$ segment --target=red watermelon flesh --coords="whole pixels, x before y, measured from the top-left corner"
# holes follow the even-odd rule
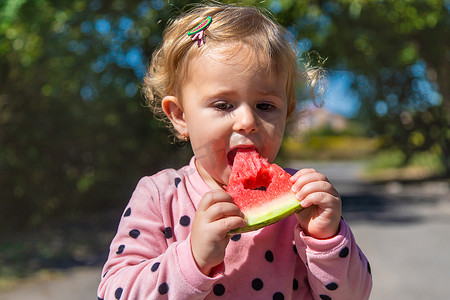
[[[255,230],[274,223],[298,211],[302,208],[299,201],[291,190],[290,175],[276,164],[271,164],[265,159],[253,148],[238,149],[235,156],[228,184],[226,190],[232,197],[235,203],[245,215],[248,225],[245,227],[234,230],[231,233],[240,233]]]

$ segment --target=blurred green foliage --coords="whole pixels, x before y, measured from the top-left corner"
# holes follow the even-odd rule
[[[47,218],[56,216],[77,218],[87,211],[101,210],[124,204],[139,177],[167,166],[181,163],[187,154],[170,144],[166,133],[152,117],[150,112],[144,107],[139,87],[147,59],[153,49],[159,42],[163,26],[173,13],[173,9],[157,10],[145,1],[43,1],[5,1],[0,6],[0,126],[0,216],[3,230],[36,225],[45,222]]]
[[[404,164],[405,159],[405,155],[399,148],[391,148],[379,152],[375,155],[373,157],[366,166],[366,168],[362,175],[368,180],[373,181],[387,182],[392,180],[397,181],[415,181],[424,180],[431,177],[435,177],[444,172],[440,157],[440,155],[432,151],[421,151],[415,152],[409,160],[407,165]]]
[[[352,120],[347,120],[346,124],[339,128],[334,128],[329,124],[322,124],[309,129],[302,128],[301,125],[291,126],[288,130],[289,134],[285,137],[280,151],[280,155],[284,161],[295,160],[360,160],[367,159],[375,153],[380,145],[380,138],[365,136],[366,130],[364,126],[359,122]]]
[[[366,159],[375,152],[379,143],[379,139],[360,136],[338,135],[311,135],[304,138],[300,143],[292,137],[288,137],[284,139],[281,152],[282,157],[286,160],[292,160],[296,159],[303,160],[357,160]]]
[[[369,134],[382,137],[384,148],[394,148],[403,153],[402,165],[407,165],[417,152],[429,152],[438,154],[443,174],[450,177],[450,1],[421,0],[373,1],[339,0],[341,1],[318,1],[322,16],[327,22],[324,36],[315,44],[320,53],[328,57],[328,62],[331,67],[351,70],[353,76],[352,87],[358,94],[362,105],[357,118],[367,126]]]
[[[191,154],[189,149],[170,144],[167,131],[161,128],[144,106],[139,90],[147,59],[161,39],[161,33],[167,21],[186,7],[191,1],[135,0],[73,0],[5,0],[0,2],[0,208],[1,231],[9,231],[45,223],[50,218],[79,218],[82,214],[124,205],[139,177],[169,166],[176,167],[185,162]],[[241,2],[266,7],[290,30],[298,41],[299,52],[305,53],[314,49],[328,59],[326,67],[333,69],[345,69],[354,73],[353,87],[358,93],[362,104],[359,116],[373,135],[381,135],[386,146],[396,145],[404,155],[404,163],[417,151],[431,150],[439,154],[445,170],[449,173],[450,109],[449,89],[450,35],[449,1],[438,0],[406,1],[361,0],[317,1],[271,0]]]

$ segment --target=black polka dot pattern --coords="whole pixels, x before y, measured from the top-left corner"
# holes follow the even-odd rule
[[[172,238],[172,228],[170,227],[166,227],[164,230],[164,234],[166,239],[168,239]]]
[[[273,296],[273,300],[284,300],[284,295],[280,292],[276,292]]]
[[[123,216],[126,217],[130,216],[131,214],[131,208],[128,208],[125,212]]]
[[[258,278],[255,278],[252,282],[252,288],[257,291],[261,290],[262,289],[264,285],[262,280]]]
[[[134,229],[129,232],[130,237],[135,238],[135,239],[140,235],[140,231],[138,229]]]
[[[273,255],[272,251],[268,250],[269,251],[266,251],[265,255],[265,259],[269,262],[273,262],[274,260],[274,255]]]
[[[264,281],[260,278],[256,278],[251,281],[251,286],[253,290],[258,291],[262,290],[264,287]],[[225,294],[226,290],[225,286],[220,283],[216,283],[213,288],[213,292],[215,296],[222,296]],[[329,283],[325,286],[328,290],[332,291],[336,290],[339,285],[334,282]],[[278,300],[283,300],[285,297],[282,292],[275,292],[273,295],[273,299]],[[294,277],[292,287],[293,291],[297,291],[299,288],[299,281]],[[323,294],[319,295],[320,299],[327,300],[327,299],[331,300],[332,298],[327,295]],[[304,279],[306,285],[309,286],[308,279],[306,275]],[[155,263],[155,265],[159,266],[159,263]],[[153,272],[154,267],[153,265],[152,270]],[[156,266],[155,270],[158,268]]]
[[[337,289],[338,288],[338,284],[334,283],[336,282],[332,282],[328,284],[327,283],[326,287],[328,290],[333,291]]]
[[[180,184],[181,180],[181,179],[177,177],[177,178],[174,179],[174,182],[177,189],[179,184]]]
[[[339,257],[343,258],[347,257],[349,253],[349,249],[348,247],[344,247],[339,253]]]
[[[119,287],[119,288],[116,289],[115,293],[115,297],[116,299],[120,299],[123,292],[123,289]]]
[[[158,262],[156,262],[152,265],[151,270],[152,272],[156,272],[160,265],[160,263]]]
[[[185,215],[181,217],[179,222],[181,226],[186,227],[190,225],[191,220],[189,216]]]
[[[219,284],[214,285],[213,290],[214,295],[219,296],[221,296],[225,294],[225,288],[222,284],[218,283]]]
[[[266,281],[266,287],[263,281],[264,277],[261,278],[254,278],[251,282],[251,286],[254,291],[260,291],[265,287],[266,292],[269,288]],[[213,288],[213,292],[215,296],[222,296],[226,294],[226,289],[224,285],[220,283],[216,283]],[[169,293],[169,284],[166,282],[162,282],[157,288],[159,295],[165,295]],[[184,227],[189,227],[192,222],[191,218],[187,215],[182,215],[179,220],[179,224]],[[265,260],[269,263],[273,263],[275,259],[274,254],[270,249],[263,253]],[[335,282],[331,282],[325,285],[325,287],[328,291],[336,291],[340,286]],[[163,231],[165,238],[169,239],[173,238],[173,231],[172,227],[166,227]],[[343,247],[338,254],[340,258],[346,258],[349,254],[350,251],[348,247]],[[141,233],[139,229],[134,229],[129,232],[129,236],[135,239],[139,237]],[[114,293],[115,299],[121,299],[123,292],[123,287],[118,287]],[[283,300],[285,297],[283,293],[274,291],[273,300]],[[299,282],[295,277],[292,282],[292,291],[298,291],[299,287]],[[120,255],[126,250],[126,245],[122,244],[117,247],[116,254]],[[156,272],[160,266],[160,262],[154,262],[151,266],[151,271]],[[127,217],[131,216],[132,208],[128,207],[124,212],[123,217]],[[240,234],[236,234],[231,237],[232,241],[237,242],[241,239],[242,235]],[[326,293],[319,295],[321,300],[333,300],[330,296],[325,294]],[[175,178],[174,183],[177,189],[182,180],[179,178]],[[294,242],[292,250],[295,255],[298,255],[298,251]],[[371,267],[368,261],[367,263],[367,269],[370,275],[371,273]],[[306,276],[305,282],[308,286],[308,280]],[[104,277],[107,275],[108,271],[102,276]],[[360,260],[362,258],[360,252]],[[332,297],[334,293],[330,293]],[[98,299],[104,300],[99,297]]]
[[[241,238],[241,234],[235,234],[237,235],[233,235],[231,238],[232,241],[236,242],[240,240]]]
[[[297,291],[299,287],[299,283],[297,279],[294,278],[293,281],[293,290],[296,291]]]
[[[125,248],[125,245],[121,245],[118,247],[118,251],[117,249],[116,254],[122,254]]]
[[[158,290],[158,291],[160,295],[164,295],[168,293],[169,289],[168,283],[164,282],[163,283],[159,285]]]

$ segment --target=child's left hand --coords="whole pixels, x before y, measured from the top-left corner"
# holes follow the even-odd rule
[[[333,237],[339,232],[339,228],[341,213],[341,199],[339,194],[328,180],[327,177],[313,169],[302,169],[295,173],[290,179],[293,184],[292,191],[296,194],[298,199],[301,200],[301,204],[304,209],[297,213],[296,216],[301,227],[307,235],[319,239],[324,239]]]

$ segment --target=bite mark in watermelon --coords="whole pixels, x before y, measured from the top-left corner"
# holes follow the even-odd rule
[[[248,225],[245,227],[235,229],[230,233],[241,233],[255,230],[279,221],[302,209],[300,202],[291,190],[290,175],[276,164],[271,164],[258,153],[254,148],[246,149],[238,149],[233,164],[228,184],[226,190],[231,196],[236,204],[245,215]]]

